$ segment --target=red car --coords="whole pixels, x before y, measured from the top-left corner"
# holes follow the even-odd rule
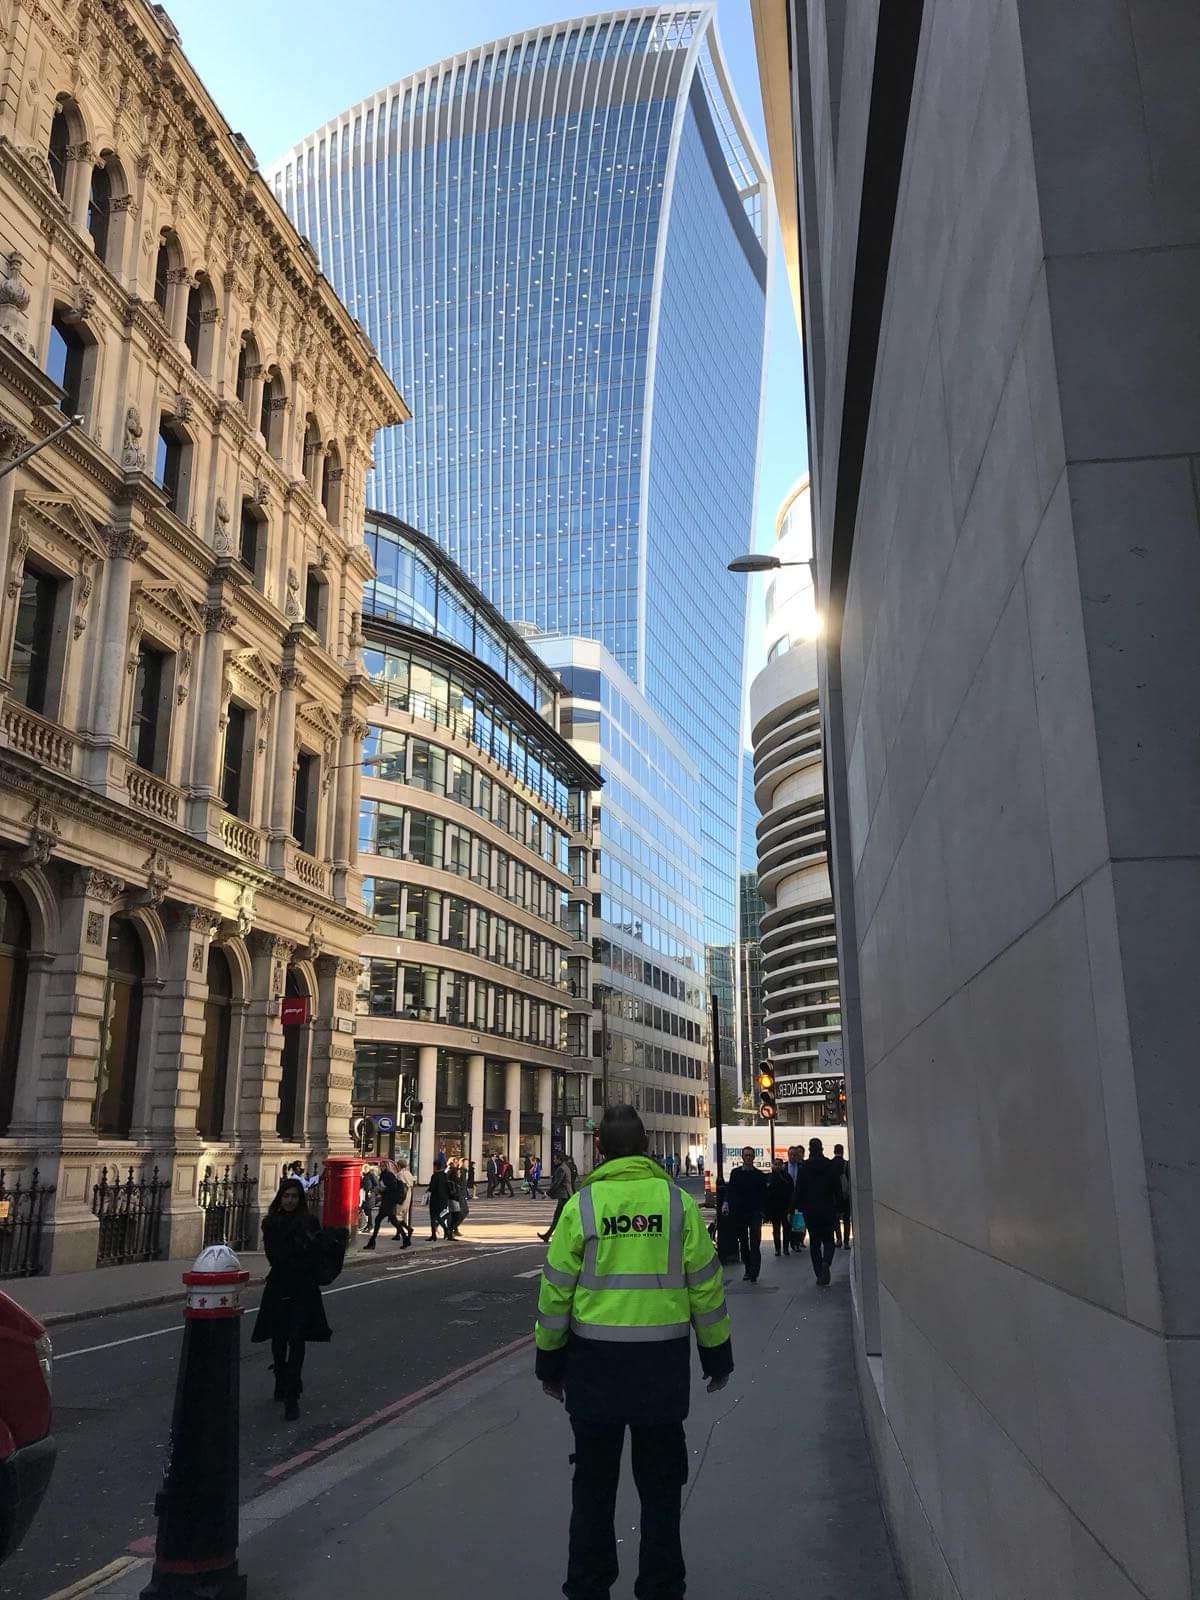
[[[52,1420],[51,1383],[52,1351],[50,1338],[42,1324],[0,1291],[0,1562],[18,1546],[47,1488],[56,1455],[56,1444],[51,1432]]]

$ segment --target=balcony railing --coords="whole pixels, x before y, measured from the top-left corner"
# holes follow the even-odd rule
[[[293,861],[293,868],[297,881],[306,887],[323,894],[327,892],[328,884],[328,869],[326,864],[297,849]]]
[[[227,850],[243,859],[259,864],[263,857],[263,837],[258,830],[236,817],[228,815],[222,819],[221,834],[223,845]]]
[[[60,726],[9,700],[4,704],[1,725],[5,744],[11,749],[50,769],[69,774],[73,771],[75,748],[74,741]]]
[[[163,780],[137,767],[129,767],[126,774],[126,785],[131,807],[165,821],[177,823],[179,818],[181,798],[180,792]]]

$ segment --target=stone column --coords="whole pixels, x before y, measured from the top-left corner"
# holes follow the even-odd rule
[[[280,1108],[279,1092],[282,1070],[283,1031],[279,1013],[279,1001],[284,992],[286,967],[296,946],[267,932],[250,933],[247,943],[251,958],[251,990],[245,1030],[236,1125],[239,1138],[254,1148],[277,1140],[276,1124]]]
[[[306,1138],[316,1154],[350,1153],[355,1149],[351,1129],[354,1059],[353,1034],[338,1025],[353,1019],[359,961],[330,954],[321,956],[315,962],[318,979],[318,994],[315,998],[311,1040],[308,1115],[306,1121]]]
[[[553,1158],[553,1140],[552,1136],[553,1114],[553,1091],[554,1073],[550,1067],[541,1067],[538,1074],[538,1104],[542,1122],[542,1162],[544,1171],[548,1172]]]
[[[73,226],[79,232],[85,231],[95,157],[92,145],[85,140],[67,147],[66,153],[68,163],[64,200],[68,208]]]
[[[509,1134],[507,1144],[507,1153],[516,1173],[521,1170],[520,1155],[521,1105],[521,1062],[511,1061],[506,1064],[505,1073],[505,1105],[509,1118]]]
[[[182,347],[184,343],[186,331],[186,312],[189,292],[193,279],[193,274],[186,268],[172,268],[168,274],[169,292],[169,324],[168,331],[173,342]]]
[[[6,586],[9,580],[9,567],[15,494],[18,474],[15,470],[3,471],[14,458],[30,447],[32,439],[12,424],[0,421],[0,471],[5,472],[0,478],[0,605],[6,600]],[[5,637],[7,630],[0,627],[0,641]],[[7,651],[0,660],[7,662]]]
[[[130,602],[134,563],[147,547],[147,541],[128,528],[109,527],[101,532],[108,554],[104,572],[98,641],[90,657],[95,684],[90,711],[90,737],[84,765],[85,782],[113,798],[124,798],[124,776],[120,761],[114,764],[113,755],[122,751],[121,729],[127,675]]]
[[[180,904],[166,911],[167,952],[157,1004],[150,1067],[145,1083],[137,1084],[133,1138],[169,1153],[159,1160],[161,1175],[171,1177],[171,1189],[164,1219],[164,1251],[170,1257],[193,1257],[203,1245],[203,1214],[196,1203],[202,1142],[196,1123],[203,1056],[209,939],[219,923],[216,915],[203,907]]]
[[[482,1175],[485,1159],[483,1151],[484,1135],[485,1058],[482,1054],[473,1054],[468,1057],[468,1075],[467,1096],[471,1109],[469,1155],[476,1165],[477,1176]]]
[[[202,612],[205,631],[202,644],[190,779],[189,830],[202,837],[209,837],[219,819],[220,774],[226,638],[238,620],[223,603],[205,605]]]
[[[367,725],[352,713],[344,713],[342,717],[334,800],[334,898],[344,905],[350,897],[350,875],[356,863],[358,806],[355,799],[357,787],[356,779],[361,782],[362,743]]]
[[[417,1171],[418,1182],[427,1184],[433,1169],[433,1160],[437,1150],[436,1122],[437,1078],[438,1053],[436,1046],[424,1045],[419,1048],[416,1100],[422,1103],[422,1125],[419,1131],[418,1150],[419,1167]]]
[[[285,666],[280,676],[270,808],[270,864],[273,871],[284,872],[286,865],[287,843],[290,839],[296,760],[295,735],[298,695],[304,681],[302,673],[293,666]]]
[[[89,868],[64,873],[58,950],[31,959],[22,1062],[9,1137],[59,1151],[39,1161],[42,1180],[57,1187],[43,1252],[45,1269],[59,1272],[90,1269],[95,1266],[97,1223],[91,1212],[91,1193],[100,1165],[86,1153],[97,1144],[93,1126],[107,991],[107,943],[109,918],[124,887],[120,880]]]

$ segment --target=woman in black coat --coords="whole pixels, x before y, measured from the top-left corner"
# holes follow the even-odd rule
[[[403,1209],[407,1196],[407,1188],[390,1160],[383,1160],[380,1165],[380,1191],[378,1208],[371,1237],[364,1249],[374,1250],[382,1223],[386,1220],[390,1221],[396,1229],[395,1238],[403,1241],[403,1248],[411,1247],[412,1240],[412,1229],[407,1227],[403,1219]]]
[[[319,1221],[309,1213],[305,1188],[295,1177],[284,1180],[262,1223],[264,1248],[270,1267],[251,1342],[271,1341],[275,1379],[275,1398],[284,1400],[286,1420],[297,1420],[306,1342],[328,1342],[332,1335],[324,1312],[318,1276]]]
[[[794,1185],[782,1160],[775,1159],[767,1187],[767,1216],[772,1226],[775,1255],[790,1255],[793,1239],[791,1221],[794,1205]]]

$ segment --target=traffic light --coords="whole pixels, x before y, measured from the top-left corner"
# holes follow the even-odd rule
[[[406,1097],[405,1103],[406,1109],[401,1112],[400,1121],[400,1128],[406,1131],[419,1129],[422,1124],[422,1116],[423,1102]]]
[[[773,1121],[778,1114],[775,1092],[775,1077],[768,1065],[764,1063],[760,1067],[758,1076],[759,1096],[759,1116],[766,1120]]]

